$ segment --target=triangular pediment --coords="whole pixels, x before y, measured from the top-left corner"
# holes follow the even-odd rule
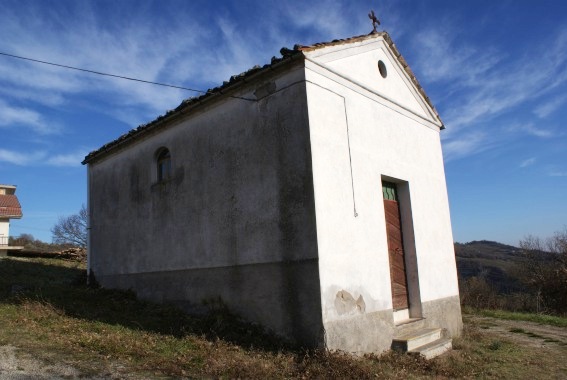
[[[336,74],[394,104],[442,128],[443,124],[438,114],[415,77],[403,59],[386,33],[377,33],[332,43],[322,44],[301,48],[306,58]]]

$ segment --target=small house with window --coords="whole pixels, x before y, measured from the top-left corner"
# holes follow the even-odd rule
[[[15,194],[17,186],[0,184],[0,256],[4,256],[11,250],[20,250],[24,247],[16,246],[12,246],[9,244],[10,240],[9,238],[10,234],[10,219],[18,219],[22,218],[22,211],[21,206],[17,197]]]
[[[375,352],[402,346],[409,350],[433,340],[439,353],[450,346],[450,338],[460,334],[462,323],[448,201],[440,139],[444,126],[432,103],[386,32],[373,32],[367,35],[281,50],[281,57],[262,67],[256,67],[195,98],[185,100],[176,108],[87,155],[89,231],[88,269],[104,287],[134,290],[142,298],[162,302],[172,302],[189,309],[205,300],[220,298],[232,311],[302,345],[318,346],[358,353]]]

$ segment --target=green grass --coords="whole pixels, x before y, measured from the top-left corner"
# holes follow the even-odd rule
[[[189,316],[171,306],[140,301],[130,292],[86,287],[84,263],[47,259],[0,258],[0,345],[13,345],[21,353],[47,362],[70,365],[80,371],[81,376],[98,376],[109,373],[116,367],[126,374],[150,378],[179,377],[202,378],[315,378],[405,379],[428,378],[542,378],[552,368],[562,362],[552,355],[542,355],[525,347],[519,347],[506,340],[493,338],[475,324],[467,323],[462,337],[454,340],[454,351],[428,362],[418,357],[390,352],[380,356],[372,355],[357,357],[338,352],[299,349],[230,313],[219,303],[214,304],[209,315],[199,318]]]
[[[567,327],[567,318],[563,317],[550,315],[529,313],[513,312],[501,310],[491,310],[485,309],[481,310],[469,308],[465,309],[469,313],[501,319],[533,322],[541,324],[550,325],[560,327]]]

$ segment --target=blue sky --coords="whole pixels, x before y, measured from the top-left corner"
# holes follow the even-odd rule
[[[0,4],[0,52],[141,79],[206,90],[255,65],[268,63],[272,56],[279,56],[279,48],[344,38],[370,32],[369,9],[374,9],[382,23],[381,28],[388,31],[438,110],[446,126],[442,136],[454,238],[460,242],[488,239],[516,245],[527,233],[545,237],[567,225],[567,2],[559,0],[402,1],[323,0],[187,1],[49,1],[3,0]],[[43,240],[51,241],[50,229],[60,216],[76,213],[86,201],[86,169],[80,163],[86,154],[137,126],[150,121],[196,93],[89,74],[0,56],[0,183],[15,184],[25,217],[12,223],[11,234],[30,233]]]

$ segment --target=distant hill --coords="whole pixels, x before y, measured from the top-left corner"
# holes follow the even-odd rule
[[[524,289],[517,279],[516,271],[518,265],[525,261],[525,259],[520,248],[491,241],[482,240],[465,243],[454,243],[459,279],[464,280],[474,276],[483,277],[494,287],[500,292],[506,293],[518,291]]]

